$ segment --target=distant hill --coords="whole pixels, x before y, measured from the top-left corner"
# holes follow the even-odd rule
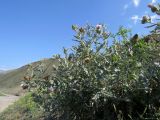
[[[0,70],[0,74],[5,74],[12,71],[13,70]]]
[[[4,72],[4,70],[0,70],[0,74],[2,72]]]
[[[2,74],[6,72],[5,70],[0,70],[0,74]]]
[[[49,59],[45,59],[40,61],[34,62],[30,64],[26,65],[14,70],[8,71],[0,71],[0,91],[3,92],[13,94],[21,93],[22,92],[22,88],[20,86],[21,82],[23,79],[26,73],[29,66],[30,65],[34,66],[33,67],[38,65],[42,63],[46,65],[47,66],[47,70],[46,70],[45,74],[50,74],[51,69],[52,71],[52,66],[55,65],[59,64],[57,63],[59,62],[55,59],[51,58]]]

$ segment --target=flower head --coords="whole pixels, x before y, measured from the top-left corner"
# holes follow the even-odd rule
[[[96,25],[96,29],[101,29],[102,27],[102,25],[98,24]]]
[[[96,24],[96,32],[99,34],[101,34],[102,30],[102,25],[98,24],[97,26]]]

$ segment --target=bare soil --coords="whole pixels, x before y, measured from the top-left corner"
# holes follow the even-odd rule
[[[1,112],[6,109],[9,105],[13,104],[17,99],[18,101],[19,96],[7,95],[5,96],[0,96],[0,112]]]

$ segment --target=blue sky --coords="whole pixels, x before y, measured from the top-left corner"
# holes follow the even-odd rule
[[[128,28],[132,28],[133,33],[145,34],[148,30],[144,29],[145,26],[140,24],[140,20],[143,15],[151,13],[147,6],[148,3],[152,3],[159,2],[158,0],[0,0],[0,63],[0,69],[11,69],[16,68],[31,62],[46,58],[53,57],[51,56],[58,53],[62,53],[62,47],[69,47],[73,45],[73,41],[72,41],[74,33],[71,29],[71,24],[84,25],[88,23],[95,25],[99,23],[103,23],[107,25],[110,31],[115,32],[117,31],[119,26],[122,25]],[[153,19],[158,17],[151,14]]]

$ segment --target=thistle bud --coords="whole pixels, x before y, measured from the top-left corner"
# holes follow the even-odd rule
[[[23,90],[28,89],[29,86],[27,84],[23,84],[23,83],[19,86],[21,86]]]
[[[79,30],[80,33],[84,33],[86,31],[81,27]]]
[[[85,63],[89,63],[90,59],[89,57],[85,58],[84,61]]]
[[[139,39],[138,34],[135,34],[131,39],[131,43],[134,44],[136,44],[137,43]]]
[[[148,7],[152,9],[151,10],[153,13],[158,11],[158,8],[152,4],[148,4]]]
[[[109,33],[105,32],[102,33],[102,34],[105,39],[107,39],[109,35]]]
[[[45,80],[49,80],[49,75],[46,76],[42,78]]]
[[[151,21],[151,18],[147,16],[143,16],[141,22],[143,24],[147,23]]]

